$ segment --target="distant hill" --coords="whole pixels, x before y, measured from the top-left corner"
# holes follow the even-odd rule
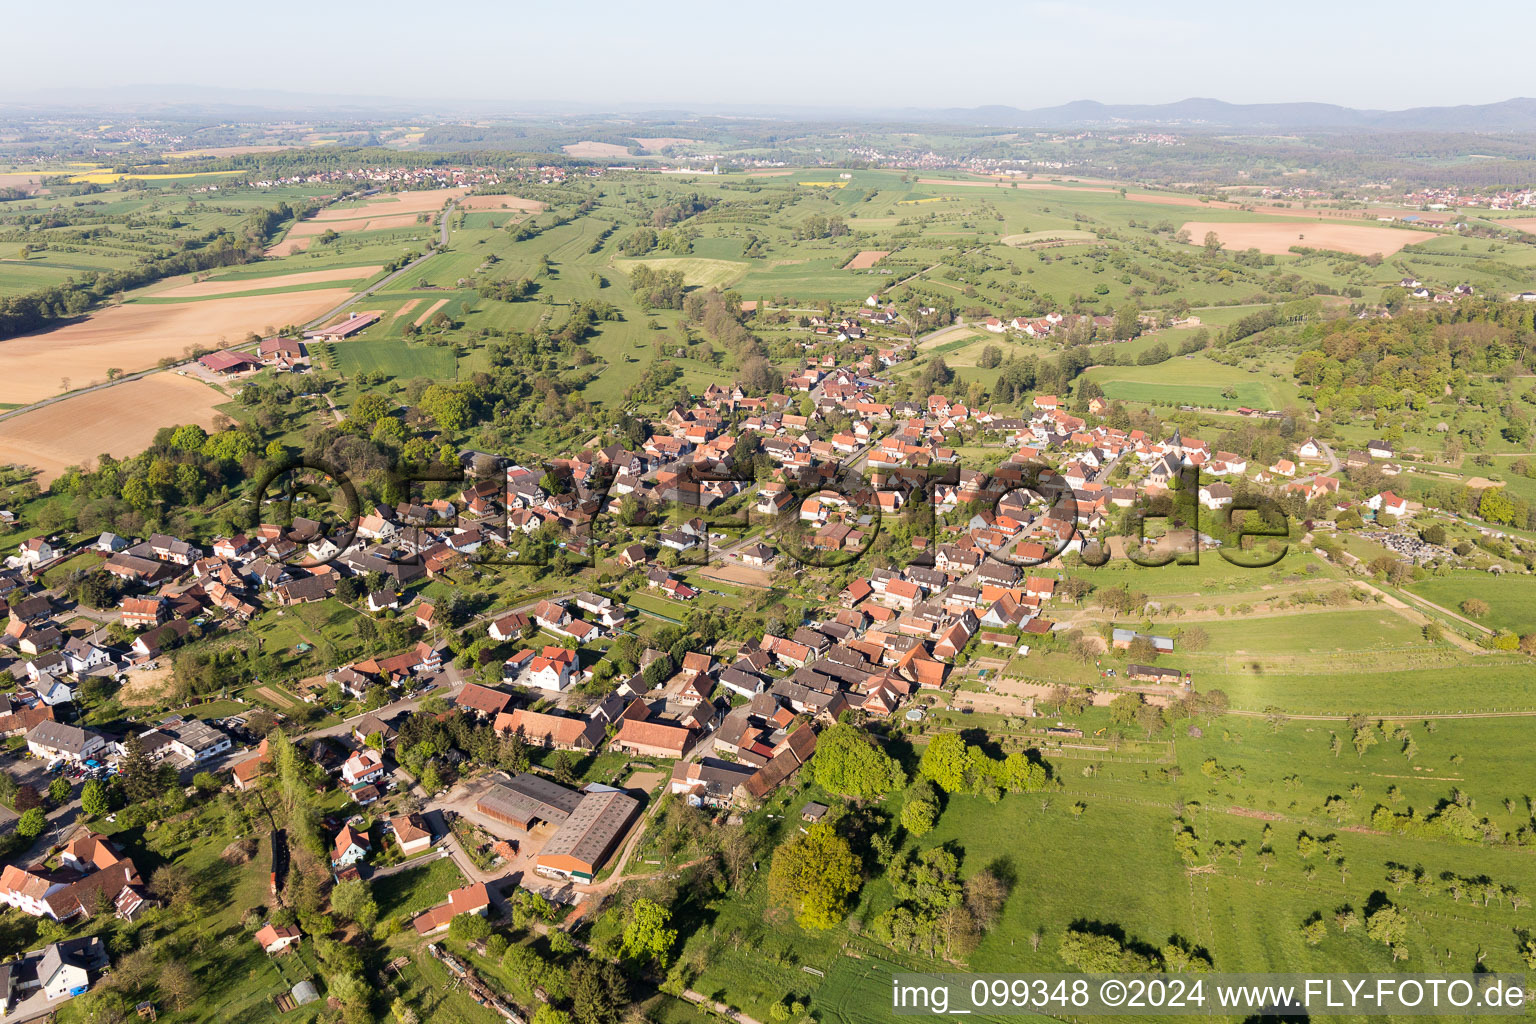
[[[1280,131],[1536,131],[1536,99],[1516,98],[1490,104],[1415,108],[1395,111],[1363,110],[1320,102],[1237,104],[1209,98],[1191,98],[1167,104],[1108,104],[1087,99],[1030,110],[1000,105],[942,109],[922,108],[815,107],[773,104],[601,104],[521,100],[513,104],[489,98],[430,99],[300,92],[262,87],[215,87],[168,85],[128,85],[112,89],[72,88],[38,90],[0,97],[0,111],[94,113],[127,112],[159,117],[262,118],[296,114],[361,118],[377,116],[629,116],[641,121],[706,116],[748,117],[809,122],[853,120],[1041,130],[1120,127],[1223,130],[1249,133]]]
[[[1002,106],[955,108],[934,112],[915,110],[902,111],[903,116],[919,118],[925,114],[953,123],[1043,129],[1063,129],[1121,125],[1130,127],[1215,128],[1251,131],[1257,130],[1478,131],[1536,131],[1536,99],[1516,98],[1491,104],[1413,108],[1397,111],[1363,110],[1323,103],[1236,104],[1209,98],[1192,98],[1168,104],[1109,104],[1087,100],[1031,110]]]

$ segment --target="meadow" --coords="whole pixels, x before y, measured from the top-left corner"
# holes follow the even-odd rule
[[[1410,592],[1458,613],[1462,602],[1471,599],[1483,600],[1489,607],[1489,614],[1474,621],[1491,629],[1511,631],[1520,634],[1536,631],[1536,578],[1520,575],[1496,575],[1484,572],[1461,571],[1448,573],[1411,584],[1407,588]]]
[[[1216,363],[1201,354],[1174,358],[1151,366],[1104,366],[1091,368],[1087,375],[1104,390],[1105,398],[1165,406],[1192,405],[1208,408],[1234,408],[1240,405],[1263,409],[1281,409],[1296,401],[1296,388],[1288,377],[1276,378],[1267,373]]]
[[[1434,879],[1447,870],[1468,878],[1485,876],[1525,894],[1536,884],[1536,871],[1522,849],[1380,833],[1362,826],[1377,805],[1429,812],[1456,788],[1470,793],[1480,813],[1507,830],[1523,824],[1530,811],[1518,786],[1521,720],[1405,722],[1415,755],[1405,758],[1400,740],[1378,740],[1357,756],[1342,722],[1270,722],[1229,716],[1176,724],[1173,743],[1046,752],[1059,786],[1046,794],[1005,796],[995,804],[976,796],[950,795],[936,829],[906,847],[946,846],[962,855],[962,877],[985,868],[1012,883],[1003,914],[964,965],[968,970],[1025,973],[1063,970],[1057,950],[1068,927],[1096,928],[1154,948],[1176,940],[1209,956],[1215,970],[1389,972],[1465,969],[1480,954],[1491,970],[1519,970],[1512,934],[1529,915],[1501,899],[1488,905],[1388,883],[1390,867],[1401,863]],[[892,971],[954,971],[956,966],[921,954],[899,953],[868,938],[869,924],[893,901],[890,886],[878,869],[868,877],[847,925],[811,934],[769,911],[761,873],[746,888],[703,913],[683,955],[703,968],[695,990],[724,994],[754,1016],[785,997],[808,998],[819,1019],[857,1023],[889,1020],[889,979]],[[1357,926],[1341,932],[1334,916],[1347,907],[1360,919],[1386,899],[1408,918],[1401,962]],[[825,797],[802,782],[797,792],[776,795],[764,812],[792,815],[807,800]],[[1195,833],[1193,856],[1182,859],[1171,838],[1180,820]],[[1091,734],[1109,722],[1106,711],[1095,709],[1072,721]],[[1301,925],[1316,913],[1324,920],[1324,934],[1315,946],[1302,938]],[[1320,840],[1330,852],[1302,855],[1301,834]],[[1343,733],[1344,751],[1332,751],[1332,734]]]

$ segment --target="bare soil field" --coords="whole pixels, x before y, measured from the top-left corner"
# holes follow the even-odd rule
[[[278,294],[241,296],[171,304],[129,304],[114,306],[64,326],[0,342],[0,361],[7,371],[0,380],[0,403],[28,404],[68,390],[106,381],[108,367],[129,373],[153,367],[162,357],[180,358],[192,346],[218,347],[221,341],[234,342],[265,328],[304,323],[341,304],[354,293],[349,287]]]
[[[562,147],[564,152],[569,155],[581,158],[603,159],[610,158],[624,158],[630,156],[627,147],[614,144],[589,141],[582,141],[574,144],[568,144]]]
[[[232,156],[283,151],[297,147],[274,144],[256,145],[211,147],[164,153],[165,157],[173,159],[184,158]]]
[[[0,172],[0,188],[16,188],[28,190],[40,184],[41,172]]]
[[[1244,223],[1188,222],[1182,228],[1188,231],[1193,244],[1201,244],[1207,232],[1215,232],[1227,249],[1238,250],[1254,248],[1265,254],[1286,254],[1292,246],[1328,249],[1362,255],[1380,254],[1389,256],[1407,246],[1435,237],[1432,233],[1360,224],[1328,223],[1294,221],[1290,222]]]
[[[345,281],[350,282],[364,280],[381,270],[382,266],[375,265],[276,275],[257,279],[219,280],[215,279],[181,285],[153,294],[160,298],[194,298],[230,295],[287,286],[297,286],[323,282]]]
[[[663,149],[675,145],[693,144],[696,140],[684,138],[670,137],[663,137],[641,138],[637,137],[633,139],[646,149],[653,150]]]
[[[776,169],[774,170],[752,170],[748,171],[748,176],[755,177],[774,177],[787,176],[795,172],[788,169]]]
[[[1536,217],[1528,217],[1524,218],[1505,219],[1494,222],[1501,227],[1511,228],[1525,232],[1536,233]]]
[[[161,427],[194,423],[211,429],[218,405],[228,401],[228,396],[201,382],[172,373],[156,373],[140,379],[63,400],[0,422],[0,461],[33,466],[40,470],[42,483],[51,482],[69,466],[92,462],[104,452],[120,458],[143,452]]]
[[[889,255],[889,251],[868,250],[859,252],[843,269],[857,270],[870,268],[876,265],[880,260]]]
[[[172,667],[168,664],[158,668],[133,672],[119,693],[119,697],[123,704],[130,706],[142,706],[155,704],[163,697],[166,686],[171,680]]]
[[[771,571],[741,564],[732,563],[712,565],[699,570],[698,574],[702,577],[726,583],[762,588],[769,586],[771,582]]]
[[[467,210],[513,210],[539,212],[546,209],[547,205],[539,201],[526,199],[510,195],[474,195],[466,197],[458,203],[459,208]]]
[[[410,213],[435,212],[451,199],[463,196],[468,190],[462,187],[390,193],[369,198],[363,206],[336,206],[323,209],[312,219],[318,221],[345,220]]]
[[[307,220],[293,225],[286,238],[295,239],[319,235],[327,231],[343,233],[378,230],[411,226],[417,224],[421,213],[393,213],[387,216],[365,214],[354,218],[325,220]]]
[[[415,326],[420,327],[425,325],[437,311],[438,311],[450,301],[447,298],[438,300],[431,306],[424,311],[415,321]]]
[[[413,310],[423,300],[417,299],[411,299],[402,305],[394,314],[393,319],[397,319],[405,316]]]

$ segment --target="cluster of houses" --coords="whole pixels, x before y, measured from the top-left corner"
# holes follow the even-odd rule
[[[119,669],[119,657],[107,643],[99,642],[96,631],[85,633],[67,630],[58,618],[60,610],[51,594],[32,581],[28,571],[0,572],[0,611],[8,615],[0,643],[0,665],[24,685],[0,700],[0,735],[12,735],[45,718],[53,718],[49,709],[73,700],[80,682],[91,675],[113,676]]]
[[[1001,334],[1013,331],[1030,338],[1045,338],[1059,330],[1064,332],[1082,324],[1091,330],[1112,329],[1115,321],[1113,316],[1066,314],[1052,312],[1038,318],[1014,317],[1006,320],[989,316],[982,321],[982,325],[988,332]]]
[[[1472,285],[1464,283],[1456,286],[1449,292],[1435,292],[1415,278],[1405,277],[1399,281],[1399,287],[1407,290],[1411,297],[1423,300],[1430,300],[1436,303],[1450,304],[1462,299],[1474,297],[1475,290]]]
[[[41,863],[26,867],[8,864],[0,873],[0,902],[31,916],[66,922],[110,912],[117,918],[130,921],[155,903],[143,888],[143,881],[131,858],[124,856],[103,836],[81,829],[62,847],[54,867]]]

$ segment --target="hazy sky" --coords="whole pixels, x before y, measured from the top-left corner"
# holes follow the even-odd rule
[[[1364,0],[1297,0],[1284,4],[1188,0],[1166,5],[1122,0],[989,0],[861,3],[791,0],[757,3],[662,0],[614,3],[378,2],[363,6],[315,0],[267,0],[246,4],[177,1],[73,0],[64,17],[49,3],[6,4],[0,99],[32,99],[37,90],[179,84],[349,95],[504,101],[511,110],[522,104],[775,104],[848,108],[1007,105],[1033,108],[1082,98],[1116,102],[1163,102],[1200,95],[1241,102],[1313,100],[1376,108],[1489,102],[1536,92],[1515,32],[1449,25],[1457,11],[1475,11],[1481,26],[1523,26],[1530,7],[1505,0],[1460,6],[1411,0],[1389,4]]]

